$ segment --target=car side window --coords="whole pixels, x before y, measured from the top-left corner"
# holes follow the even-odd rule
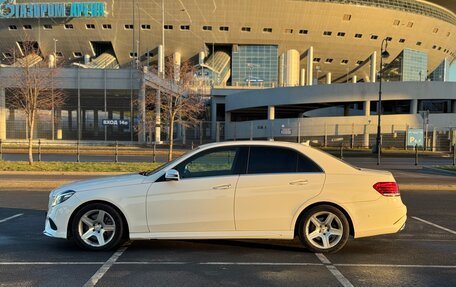
[[[249,174],[272,173],[285,173],[308,172],[322,172],[321,168],[312,161],[300,153],[292,149],[287,148],[273,147],[252,146],[250,149],[247,173]]]
[[[239,147],[229,147],[227,148],[218,148],[202,152],[183,162],[176,166],[175,168],[179,173],[181,178],[193,178],[215,176],[219,176],[237,174]]]

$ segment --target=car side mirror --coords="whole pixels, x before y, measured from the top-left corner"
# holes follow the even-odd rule
[[[180,180],[180,176],[178,171],[174,169],[169,169],[171,170],[166,171],[165,176],[165,180],[168,181],[178,181]]]

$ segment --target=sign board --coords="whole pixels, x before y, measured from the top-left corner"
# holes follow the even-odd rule
[[[283,135],[292,135],[292,130],[291,128],[283,127],[282,127],[280,131],[280,134]]]
[[[105,16],[105,2],[66,2],[44,3],[15,3],[15,1],[9,0],[0,0],[0,19],[7,19],[46,18],[76,18],[85,17],[92,18]]]
[[[414,146],[422,147],[424,143],[424,134],[423,129],[411,128],[409,130],[408,128],[407,146],[416,147]]]
[[[129,123],[130,124],[128,120],[118,119],[103,119],[102,122],[103,125],[106,126],[114,126],[129,127]]]

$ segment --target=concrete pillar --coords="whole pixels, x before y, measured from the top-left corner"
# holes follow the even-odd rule
[[[328,72],[326,76],[326,84],[331,84],[332,82],[332,73],[330,72]]]
[[[214,140],[216,139],[217,125],[217,111],[216,107],[217,107],[216,101],[214,97],[212,97],[211,100],[211,139]]]
[[[199,63],[200,65],[204,64],[204,62],[206,55],[204,51],[200,51],[202,52],[199,52]]]
[[[164,59],[164,54],[163,45],[159,45],[158,48],[158,73],[161,74],[164,72],[164,64],[165,66]]]
[[[98,109],[95,109],[94,112],[93,119],[93,123],[94,135],[97,136],[98,136],[99,132],[98,127],[98,122],[99,118]]]
[[[179,52],[175,52],[173,55],[174,75],[174,80],[175,82],[179,82],[180,78],[181,59],[181,55]]]
[[[370,71],[370,76],[371,82],[375,83],[377,78],[376,71],[377,56],[377,52],[375,51],[374,51],[371,56],[370,59],[371,66]],[[380,68],[381,70],[381,67]]]
[[[357,77],[355,74],[352,78],[352,83],[357,83]]]
[[[5,140],[6,138],[6,93],[4,88],[0,88],[0,140]]]
[[[414,99],[410,101],[410,112],[411,114],[415,114],[415,116],[418,112],[418,100],[416,99]]]
[[[371,104],[370,100],[368,100],[364,102],[364,115],[366,116],[370,116],[370,110]]]
[[[86,54],[84,56],[84,64],[86,65],[90,63],[90,55]]]
[[[48,68],[55,68],[56,66],[56,57],[52,54],[48,56]]]
[[[306,84],[306,71],[305,69],[301,69],[300,80],[300,86],[305,86]]]
[[[307,85],[311,86],[313,82],[313,66],[314,50],[312,45],[308,50],[307,53]]]
[[[275,120],[275,106],[268,106],[268,120]]]
[[[283,87],[284,85],[285,61],[285,55],[283,52],[279,57],[279,87]]]
[[[62,132],[62,111],[61,109],[57,109],[56,112],[56,125],[57,123],[56,130],[57,134],[56,135],[57,140],[62,140],[63,137]]]
[[[364,78],[364,81],[367,82],[371,82],[370,78],[367,74]]]
[[[364,125],[363,143],[363,145],[364,148],[369,148],[370,141],[369,140],[370,136],[368,128],[368,125]]]
[[[139,119],[138,136],[138,144],[142,144],[146,143],[146,102],[145,98],[146,94],[146,88],[145,79],[144,75],[143,75],[140,80],[140,87],[138,93],[138,115]],[[134,123],[130,123],[131,125]]]
[[[284,62],[285,66],[284,77],[284,85],[287,86],[298,86],[299,84],[299,74],[300,56],[299,52],[297,50],[291,49],[293,50],[288,50],[285,54],[285,58]]]
[[[161,143],[161,91],[159,90],[156,91],[155,108],[155,143]]]

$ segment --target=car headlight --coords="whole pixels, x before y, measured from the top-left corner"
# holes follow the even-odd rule
[[[75,191],[71,190],[68,190],[63,192],[59,194],[58,194],[53,197],[51,205],[52,207],[64,202],[70,198],[74,193],[75,195]]]

